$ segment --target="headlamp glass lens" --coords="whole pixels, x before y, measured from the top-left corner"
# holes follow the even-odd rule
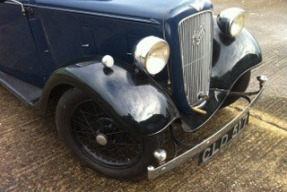
[[[169,47],[166,42],[160,42],[158,43],[152,47],[147,56],[146,61],[145,67],[148,73],[154,75],[158,73],[163,70],[163,69],[167,63],[169,56],[170,52]]]
[[[230,32],[232,36],[236,36],[239,35],[239,34],[242,30],[244,26],[244,23],[245,19],[244,14],[242,14],[236,18],[232,23],[231,25]]]

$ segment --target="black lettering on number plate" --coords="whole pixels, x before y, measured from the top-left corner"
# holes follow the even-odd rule
[[[215,142],[212,144],[199,154],[199,166],[207,161],[214,155],[223,147],[230,141],[238,135],[247,125],[249,121],[249,113],[247,114],[235,124],[233,124],[228,132]]]

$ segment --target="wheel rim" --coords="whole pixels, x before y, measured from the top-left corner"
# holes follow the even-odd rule
[[[116,126],[112,118],[111,118],[92,100],[88,100],[81,103],[77,106],[72,114],[72,120],[71,125],[72,131],[75,141],[82,152],[91,159],[102,165],[102,166],[114,168],[125,168],[130,167],[137,163],[141,157],[143,153],[143,144],[142,140],[137,140],[129,133],[123,130]],[[106,144],[104,143],[106,138]]]

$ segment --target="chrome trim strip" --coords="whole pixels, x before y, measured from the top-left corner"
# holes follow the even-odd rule
[[[190,16],[185,18],[179,22],[178,29],[180,46],[182,67],[182,71],[184,87],[185,94],[189,105],[192,106],[196,106],[197,104],[201,104],[201,100],[198,96],[200,94],[204,95],[208,95],[209,91],[212,61],[213,45],[213,15],[211,10],[207,10]],[[203,39],[201,35],[205,36]],[[195,39],[197,40],[195,43]]]
[[[97,16],[102,17],[113,18],[117,19],[133,21],[145,23],[158,24],[158,25],[161,24],[157,21],[153,19],[144,19],[131,17],[123,16],[114,15],[110,14],[100,13],[85,11],[78,10],[65,8],[59,8],[42,5],[30,4],[24,4],[25,6],[35,8],[40,8],[44,9],[60,11],[72,13],[84,14]]]
[[[19,1],[15,0],[6,0],[11,2],[13,3],[9,3],[7,4],[18,5],[21,7],[21,11],[24,17],[25,15],[26,17],[26,11],[23,3]]]
[[[218,131],[194,147],[182,154],[178,156],[166,163],[156,168],[149,166],[147,169],[148,175],[148,179],[153,179],[165,173],[182,164],[186,162],[196,155],[197,155],[205,149],[211,144],[215,142],[230,130],[232,129],[234,124],[245,115],[249,113],[250,109],[256,102],[262,93],[264,89],[262,87],[261,89],[254,99],[251,102],[242,112],[231,121]]]

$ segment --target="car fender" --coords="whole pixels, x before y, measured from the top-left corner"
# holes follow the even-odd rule
[[[177,117],[178,112],[172,100],[166,92],[151,77],[144,73],[135,71],[132,67],[123,67],[120,63],[116,63],[113,67],[109,68],[105,67],[100,61],[89,61],[87,62],[82,62],[60,68],[53,73],[49,79],[44,89],[43,97],[39,103],[47,104],[49,96],[54,88],[60,85],[68,85],[83,90],[93,98],[103,109],[107,113],[121,126],[127,130],[142,135],[150,135],[158,133],[168,127]]]
[[[259,46],[257,42],[253,36],[245,29],[236,37],[231,37],[224,35],[217,26],[214,27],[213,54],[213,60],[211,74],[211,88],[216,88],[230,90],[235,83],[244,73],[261,64],[262,60],[262,54]]]

